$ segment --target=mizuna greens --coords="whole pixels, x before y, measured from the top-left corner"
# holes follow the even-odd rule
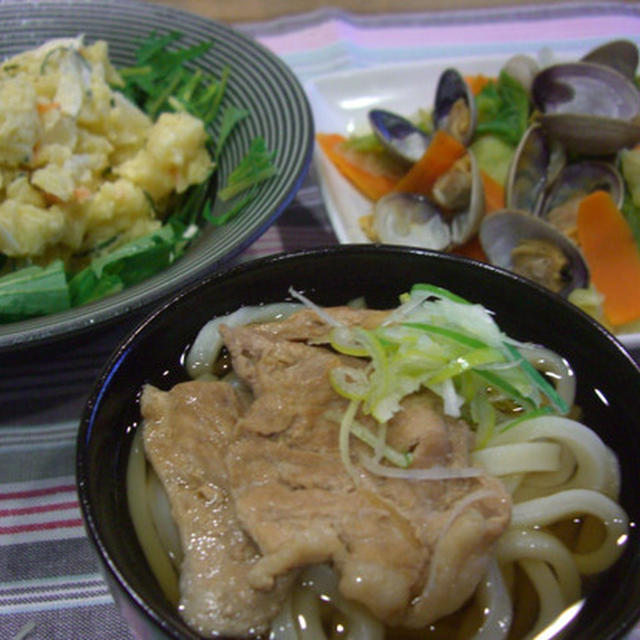
[[[238,214],[256,195],[257,185],[275,175],[274,153],[268,150],[262,138],[254,138],[245,156],[230,174],[226,184],[221,184],[215,197],[225,206],[218,206],[214,215],[210,181],[230,135],[249,115],[248,111],[225,100],[227,82],[233,71],[226,66],[218,79],[193,68],[193,63],[214,45],[212,41],[189,47],[177,46],[181,36],[177,31],[165,35],[151,34],[139,44],[133,66],[117,70],[125,85],[113,86],[140,107],[154,120],[163,112],[186,112],[204,121],[209,138],[207,146],[213,161],[213,170],[205,181],[190,188],[171,202],[161,228],[125,243],[119,242],[116,235],[81,256],[74,256],[73,264],[58,258],[43,266],[0,255],[0,322],[5,323],[58,312],[108,296],[145,279],[170,265],[183,254],[188,245],[200,232],[200,224],[204,221],[221,226]],[[148,196],[149,203],[153,209],[153,200]]]

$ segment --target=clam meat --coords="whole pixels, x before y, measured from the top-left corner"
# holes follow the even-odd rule
[[[467,147],[470,143],[475,132],[477,114],[475,100],[469,86],[461,74],[456,69],[448,68],[440,76],[436,90],[433,112],[432,116],[434,128],[446,131]]]
[[[483,220],[478,233],[481,245],[490,262],[495,265],[509,270],[529,279],[565,297],[574,289],[587,287],[589,280],[589,271],[581,252],[567,237],[543,220],[523,212],[505,210],[491,214]]]

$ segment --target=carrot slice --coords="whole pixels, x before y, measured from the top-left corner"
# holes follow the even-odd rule
[[[501,184],[484,171],[480,170],[481,179],[483,183],[485,199],[485,212],[490,213],[505,208],[505,193],[503,185]]]
[[[604,296],[603,308],[606,316],[613,325],[621,325],[632,321],[640,317],[640,252],[627,222],[608,193],[601,191],[596,191],[583,199],[578,207],[577,230],[578,240],[590,270],[593,283],[598,291]]]
[[[345,177],[364,195],[370,199],[375,201],[392,191],[400,176],[375,172],[365,167],[365,160],[361,158],[359,163],[357,152],[345,153],[343,145],[346,141],[345,137],[339,134],[329,134],[317,133],[316,138],[319,145],[332,163],[340,172]]]
[[[62,108],[59,102],[52,101],[47,103],[38,103],[36,106],[37,111],[41,114],[57,109]]]
[[[456,161],[464,155],[467,151],[466,147],[452,136],[442,130],[438,130],[434,135],[429,145],[423,155],[395,185],[394,191],[403,192],[418,193],[429,196],[436,179],[450,169]]]
[[[476,235],[464,244],[453,249],[452,252],[456,254],[484,262],[488,262],[488,260],[476,233]]]
[[[464,77],[466,82],[470,88],[473,95],[478,95],[484,88],[488,84],[493,81],[493,78],[480,74],[476,75],[468,76]]]

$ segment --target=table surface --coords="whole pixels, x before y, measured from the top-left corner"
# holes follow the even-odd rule
[[[0,638],[126,640],[133,637],[119,614],[99,572],[97,561],[84,532],[76,495],[74,473],[75,440],[79,416],[94,379],[114,347],[140,319],[131,317],[108,329],[67,344],[54,345],[32,352],[0,355]],[[303,83],[329,72],[370,67],[386,63],[479,55],[537,51],[546,46],[558,50],[580,42],[586,47],[614,37],[628,37],[640,44],[640,4],[627,2],[551,2],[534,5],[493,2],[492,6],[472,0],[456,3],[456,10],[447,10],[450,0],[404,1],[400,11],[395,3],[378,0],[341,2],[341,8],[323,8],[318,1],[256,0],[159,0],[159,4],[173,5],[230,23],[261,42],[287,62]],[[337,243],[322,198],[313,167],[294,201],[271,228],[237,259],[241,261],[282,251]],[[368,13],[358,13],[366,5]]]
[[[323,0],[238,0],[232,2],[226,0],[154,0],[156,3],[190,11],[212,19],[236,23],[269,20],[285,16],[290,18],[292,14],[303,14],[330,6],[356,14],[367,15],[375,14],[422,13],[447,12],[451,10],[482,9],[495,7],[507,9],[512,9],[528,4],[520,0],[436,0],[401,0],[400,2],[392,0],[338,0],[328,3]],[[538,0],[537,4],[557,4],[557,0]],[[629,4],[636,0],[623,0]]]

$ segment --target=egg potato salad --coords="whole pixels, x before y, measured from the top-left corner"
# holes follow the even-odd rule
[[[87,45],[81,37],[56,39],[4,61],[0,66],[0,322],[10,322],[67,309],[117,292],[155,273],[177,259],[199,231],[197,221],[204,219],[213,224],[222,225],[255,195],[255,185],[277,172],[263,140],[257,137],[217,194],[221,201],[231,200],[224,215],[212,216],[208,185],[225,141],[249,112],[224,100],[229,68],[217,79],[186,64],[204,53],[213,43],[202,43],[189,48],[176,48],[179,32],[161,36],[152,34],[139,44],[134,66],[116,70],[108,58],[108,43],[99,40]],[[214,141],[211,132],[214,121],[218,122],[218,136]]]
[[[123,82],[109,61],[107,45],[103,40],[85,47],[79,39],[51,41],[37,49],[26,52],[6,62],[0,73],[0,251],[11,258],[29,258],[36,263],[47,263],[56,257],[67,261],[114,238],[117,245],[159,228],[161,215],[172,192],[182,193],[191,185],[204,181],[214,166],[205,145],[207,137],[203,122],[188,113],[163,113],[155,122],[122,94],[110,88]]]

